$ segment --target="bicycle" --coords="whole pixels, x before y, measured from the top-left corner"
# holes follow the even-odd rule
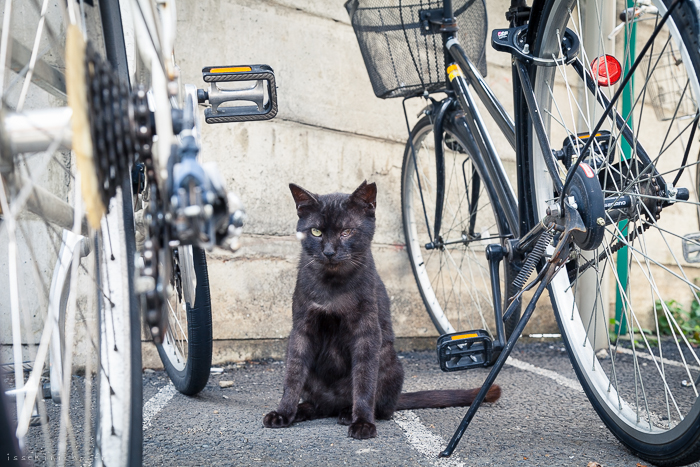
[[[697,140],[700,55],[700,2],[689,0],[627,2],[622,8],[611,2],[564,0],[512,0],[506,15],[511,27],[492,31],[489,38],[493,49],[511,56],[514,111],[512,119],[484,79],[486,27],[485,2],[349,0],[346,4],[375,94],[380,98],[402,97],[408,136],[402,167],[402,213],[407,252],[421,297],[439,333],[437,358],[444,371],[492,367],[476,399],[440,457],[450,457],[547,288],[571,363],[588,398],[605,425],[634,454],[658,465],[683,465],[700,459],[700,405],[697,388],[700,365],[693,317],[700,303],[694,279],[700,251]],[[516,154],[516,180],[512,185],[480,112],[483,107]],[[409,124],[405,101],[422,95],[427,103],[412,129]],[[534,292],[524,305],[524,292]]]
[[[245,215],[239,200],[226,189],[213,164],[199,164],[199,105],[204,105],[206,123],[270,119],[277,113],[273,71],[264,65],[204,68],[203,78],[209,90],[186,85],[181,89],[174,59],[175,2],[37,2],[21,3],[5,1],[0,46],[2,112],[0,116],[0,231],[7,253],[8,274],[0,276],[11,300],[0,305],[0,316],[11,321],[11,326],[3,326],[2,371],[0,375],[0,443],[8,462],[34,460],[52,465],[81,464],[140,465],[142,440],[141,325],[150,332],[175,386],[183,393],[194,394],[207,383],[211,359],[211,318],[204,250],[219,246],[236,249]],[[220,89],[218,82],[242,82],[236,89]],[[15,400],[14,410],[5,403],[8,397]]]

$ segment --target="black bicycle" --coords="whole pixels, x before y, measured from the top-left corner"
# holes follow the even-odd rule
[[[514,112],[512,119],[485,81],[486,12],[483,0],[412,1],[350,0],[346,4],[377,97],[423,97],[427,104],[418,123],[410,130],[403,161],[401,192],[405,238],[409,258],[424,303],[439,333],[438,354],[442,370],[450,371],[489,366],[493,369],[442,456],[450,456],[523,330],[546,288],[572,363],[585,392],[604,423],[620,441],[640,457],[659,465],[684,465],[700,459],[700,406],[697,385],[700,381],[700,286],[700,233],[698,135],[700,84],[700,4],[699,0],[629,1],[621,8],[609,1],[535,0],[530,7],[523,0],[514,0],[506,14],[511,27],[490,32],[490,46],[511,57]],[[485,109],[515,153],[515,183],[511,182],[480,112]]]

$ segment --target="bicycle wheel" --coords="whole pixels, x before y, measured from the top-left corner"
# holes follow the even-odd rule
[[[129,173],[115,168],[107,153],[120,157],[113,138],[101,147],[95,137],[94,126],[120,120],[121,103],[110,100],[124,97],[113,73],[101,56],[105,49],[104,14],[96,2],[81,9],[75,3],[42,5],[32,2],[9,2],[3,7],[5,27],[0,49],[9,53],[0,84],[2,98],[0,176],[0,245],[0,260],[5,272],[0,274],[0,287],[10,299],[0,303],[0,329],[3,388],[13,388],[8,424],[17,427],[11,431],[24,458],[51,465],[74,465],[88,462],[97,465],[141,465],[140,321],[131,277],[135,251]],[[84,199],[105,201],[106,214],[92,217],[89,224],[84,217]],[[95,149],[86,170],[77,153],[84,155],[86,139]],[[95,105],[109,106],[110,118],[96,122]],[[86,28],[92,48],[82,48],[82,28]],[[111,86],[105,94],[99,83],[106,81]]]
[[[631,452],[657,465],[684,465],[700,459],[700,408],[697,385],[700,374],[700,355],[695,345],[700,335],[694,327],[699,303],[698,274],[698,181],[695,167],[698,163],[698,112],[700,52],[698,48],[698,1],[680,2],[663,26],[661,20],[671,2],[653,1],[653,8],[644,7],[638,16],[622,13],[628,20],[611,35],[616,25],[603,22],[620,17],[613,1],[604,12],[601,2],[588,2],[587,11],[575,0],[547,0],[534,5],[531,27],[536,29],[533,52],[541,57],[561,56],[561,33],[568,27],[581,38],[579,59],[592,77],[589,91],[574,66],[539,67],[534,72],[535,93],[553,150],[560,159],[559,174],[563,179],[569,166],[565,154],[579,158],[582,142],[595,125],[604,112],[599,97],[611,98],[616,88],[604,86],[615,77],[615,60],[598,58],[606,54],[616,57],[623,77],[647,43],[651,44],[616,106],[617,120],[607,118],[605,131],[594,137],[593,151],[581,157],[594,172],[608,202],[602,244],[593,251],[583,251],[575,245],[575,256],[551,283],[550,296],[574,369],[591,403],[608,428]],[[546,201],[557,197],[536,141],[533,145],[533,195],[539,219],[545,214]],[[623,120],[629,122],[629,131],[621,132]],[[652,42],[652,34],[658,26],[660,32]]]
[[[169,376],[175,387],[183,394],[194,395],[201,391],[206,385],[209,379],[212,356],[212,322],[210,293],[205,251],[197,247],[188,246],[174,249],[174,276],[171,282],[173,292],[168,300],[169,324],[163,343],[157,346],[160,357]]]
[[[497,221],[495,205],[499,202],[490,190],[489,176],[481,172],[465,149],[463,130],[453,123],[454,114],[445,119],[444,132],[445,169],[442,184],[444,188],[444,206],[439,239],[433,238],[438,177],[435,162],[433,125],[428,117],[422,118],[414,127],[404,153],[401,190],[403,225],[409,259],[424,304],[438,332],[443,334],[470,329],[484,328],[495,338],[493,302],[488,263],[485,254],[485,247],[490,243],[500,243],[503,234]],[[504,258],[500,273],[502,298],[506,307],[512,289],[505,293],[504,284],[511,284],[516,275],[507,258]],[[506,323],[506,336],[510,334],[519,318],[519,308]],[[434,241],[443,243],[440,247],[428,249],[426,245]],[[415,151],[414,160],[411,140]]]

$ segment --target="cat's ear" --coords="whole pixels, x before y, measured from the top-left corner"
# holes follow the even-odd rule
[[[374,182],[369,184],[365,181],[352,193],[351,198],[350,199],[364,208],[364,209],[373,213],[376,207],[376,200],[377,188]]]
[[[291,183],[290,182],[289,187],[296,204],[297,212],[299,217],[301,217],[311,208],[318,204],[318,196],[306,190],[295,184]]]

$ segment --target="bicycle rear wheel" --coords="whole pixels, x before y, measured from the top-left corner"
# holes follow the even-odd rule
[[[7,246],[0,251],[6,270],[0,274],[0,289],[8,291],[9,300],[0,304],[0,334],[3,388],[14,388],[8,421],[23,455],[50,465],[74,465],[89,462],[98,465],[140,465],[141,459],[140,318],[135,305],[132,278],[135,247],[131,206],[130,179],[111,166],[116,141],[108,139],[102,147],[91,136],[95,105],[109,106],[98,125],[119,121],[120,102],[100,101],[105,96],[124,97],[113,74],[104,63],[105,37],[99,3],[89,5],[40,3],[32,1],[3,5],[9,38],[0,48],[10,51],[0,90],[2,95],[2,154],[0,158],[0,244]],[[108,213],[89,226],[84,217],[84,190],[91,175],[100,180],[89,198],[106,200]],[[92,172],[77,169],[78,139],[91,139],[94,149]],[[72,42],[72,60],[66,51],[67,35],[75,39],[83,35],[84,26],[93,49],[83,55],[80,41]],[[88,72],[69,74],[76,63],[86,65]],[[84,112],[86,126],[70,126]],[[106,79],[110,86],[106,95],[98,84]],[[72,27],[64,23],[69,17],[74,19]],[[75,9],[67,16],[63,8]],[[96,79],[103,70],[108,75]],[[73,107],[65,107],[70,98]]]
[[[413,128],[404,153],[401,193],[404,234],[410,263],[424,304],[438,332],[443,334],[466,330],[485,329],[495,338],[493,299],[488,265],[484,248],[490,243],[501,243],[503,233],[497,218],[499,201],[490,189],[490,181],[467,152],[463,130],[453,123],[453,115],[446,117],[444,125],[444,139],[445,163],[444,179],[438,180],[434,143],[433,125],[429,117],[422,118]],[[500,273],[501,291],[505,308],[513,291],[506,291],[505,284],[511,284],[516,275],[508,259],[504,258]],[[444,187],[444,206],[439,239],[433,238],[438,184]],[[519,318],[519,308],[506,323],[506,335],[510,335]],[[439,247],[428,249],[428,243],[441,243]]]
[[[686,1],[678,4],[636,69],[633,80],[615,108],[619,121],[608,119],[585,162],[596,173],[608,205],[602,245],[591,252],[575,247],[575,254],[550,285],[550,296],[574,369],[592,405],[611,432],[635,454],[658,465],[684,465],[700,459],[700,408],[697,385],[700,374],[700,354],[694,344],[700,336],[694,329],[700,290],[694,280],[699,274],[696,250],[699,224],[698,176],[698,99],[700,95],[697,1]],[[581,37],[580,57],[584,70],[594,77],[589,91],[573,66],[539,67],[534,72],[535,93],[553,150],[572,148],[575,161],[585,139],[603,113],[603,106],[597,101],[601,95],[609,100],[616,89],[606,86],[616,62],[598,57],[608,54],[618,58],[623,77],[650,38],[671,2],[653,1],[659,15],[651,8],[621,26],[613,47],[609,37],[615,25],[603,22],[619,16],[614,3],[588,2],[586,8],[574,0],[546,0],[533,5],[531,28],[536,28],[533,51],[539,57],[561,56],[561,37],[566,27]],[[546,202],[557,196],[536,141],[532,153],[533,201],[539,218],[545,215]],[[569,164],[562,156],[558,175],[564,179]],[[687,194],[674,198],[674,187],[687,189]],[[626,134],[621,131],[623,120],[630,125]],[[622,200],[626,202],[625,209],[611,205]]]

